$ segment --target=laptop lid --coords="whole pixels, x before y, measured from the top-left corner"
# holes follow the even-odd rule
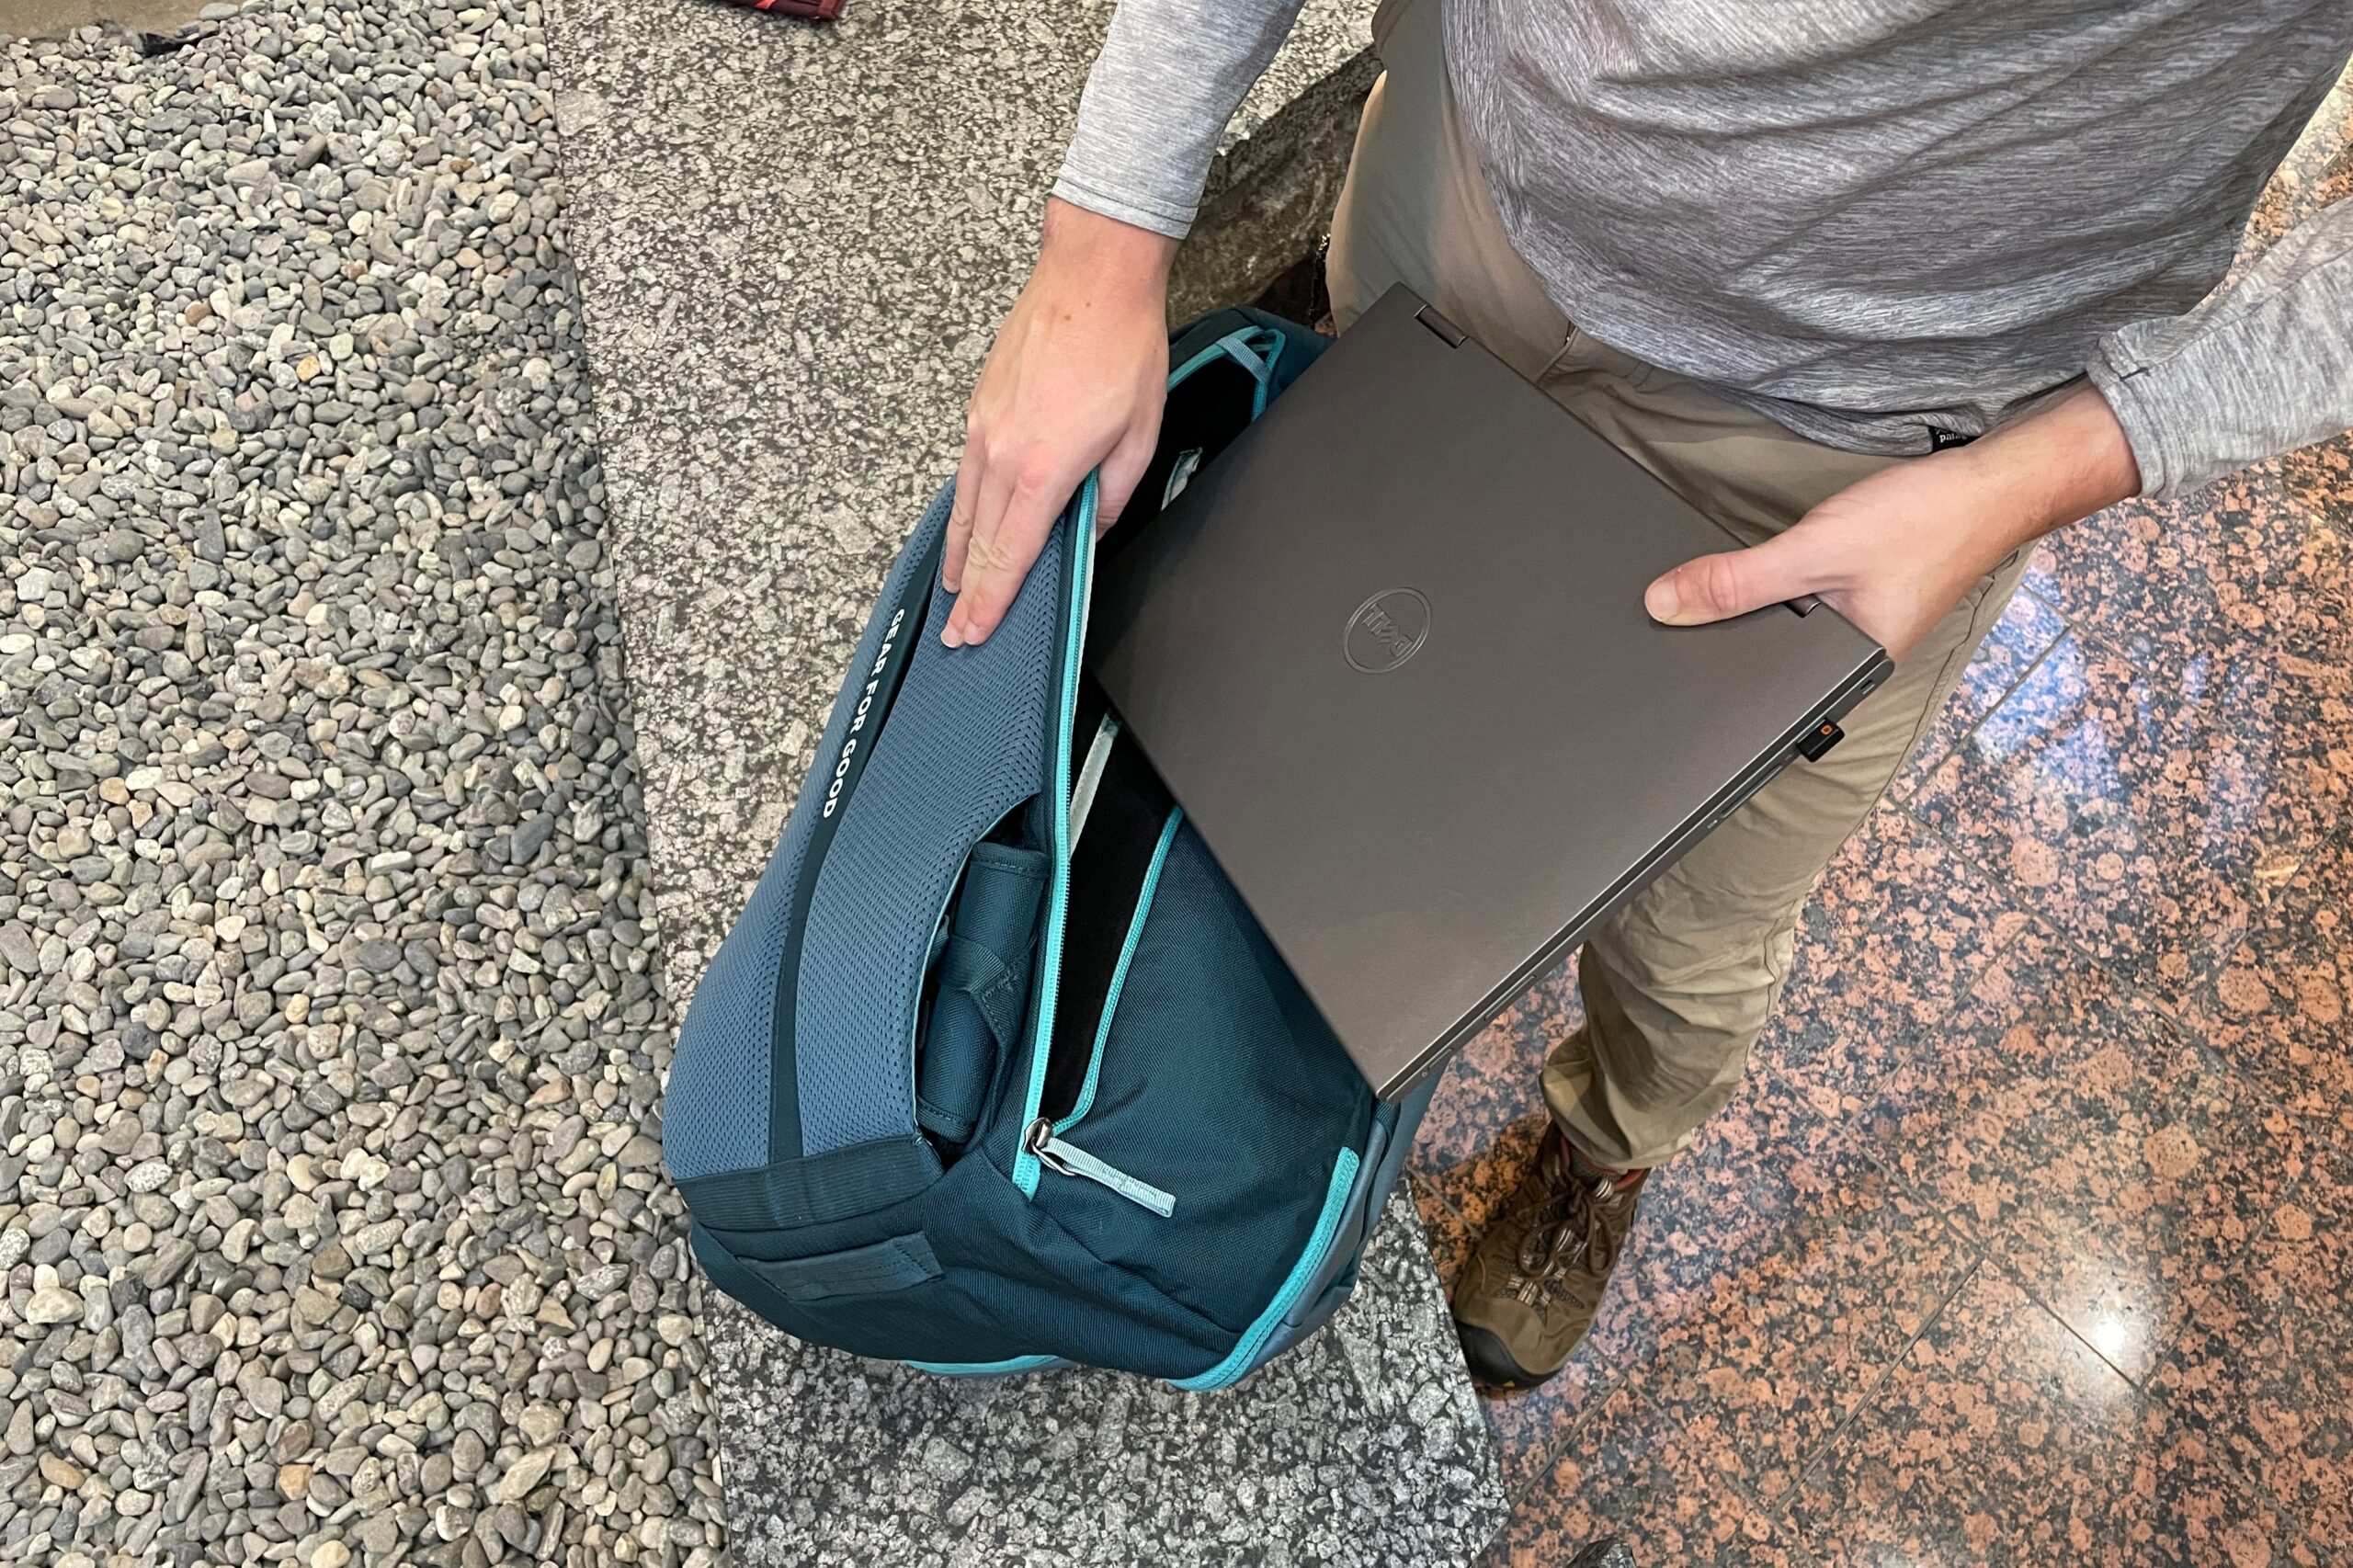
[[[1475,1034],[1595,924],[1799,752],[1893,667],[1871,641],[1825,606],[1775,607],[1707,628],[1662,628],[1643,610],[1643,589],[1664,570],[1727,545],[1725,531],[1402,288],[1392,289],[1155,519],[1106,555],[1092,608],[1091,665],[1111,704],[1377,1093],[1396,1096]]]

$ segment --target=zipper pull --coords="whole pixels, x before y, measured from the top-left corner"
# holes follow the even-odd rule
[[[1055,1137],[1051,1119],[1040,1117],[1030,1125],[1025,1140],[1026,1146],[1042,1165],[1062,1175],[1090,1180],[1165,1218],[1172,1215],[1176,1200],[1173,1195],[1115,1168],[1084,1150]]]

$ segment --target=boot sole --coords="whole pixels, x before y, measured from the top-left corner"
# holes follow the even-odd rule
[[[1540,1373],[1524,1369],[1513,1358],[1500,1338],[1491,1331],[1456,1319],[1454,1324],[1464,1358],[1475,1383],[1485,1390],[1501,1392],[1518,1392],[1540,1385],[1558,1373],[1558,1368]]]

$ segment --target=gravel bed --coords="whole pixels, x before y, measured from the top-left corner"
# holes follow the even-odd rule
[[[523,0],[452,10],[381,0],[290,1],[210,17],[182,44],[93,30],[0,53],[0,1563],[712,1563],[723,1556],[710,1415],[679,1206],[659,1170],[656,1100],[671,1039],[644,915],[642,827],[576,302],[565,246],[540,7]]]

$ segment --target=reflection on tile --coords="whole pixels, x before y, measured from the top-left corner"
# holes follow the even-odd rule
[[[1652,1249],[1673,1244],[1680,1233],[1674,1216],[1674,1188],[1653,1177],[1630,1242],[1587,1338],[1563,1372],[1534,1389],[1486,1398],[1483,1403],[1499,1453],[1506,1494],[1516,1497],[1540,1475],[1562,1435],[1598,1394],[1645,1368],[1656,1353],[1654,1308],[1642,1287],[1639,1261]],[[1438,1256],[1440,1273],[1449,1290],[1474,1238],[1492,1221],[1536,1156],[1550,1119],[1540,1112],[1514,1125],[1486,1156],[1417,1178],[1434,1199],[1443,1201],[1462,1225],[1460,1255]]]
[[[1895,800],[1906,799],[1974,725],[2001,700],[2033,665],[2067,631],[2066,622],[2055,609],[2030,590],[2019,590],[1974,654],[1953,694],[1895,778],[1890,791]]]
[[[1996,1232],[2014,1216],[2022,1199],[2021,1178],[2036,1158],[2033,1138],[2070,1058],[2083,1044],[2083,1024],[2112,984],[2072,969],[2073,955],[2046,929],[2038,926],[2021,935],[1987,971],[1938,1034],[1934,1050],[1895,1072],[1851,1133],[1860,1147],[1922,1195],[1938,1202],[1981,1234]]]
[[[1551,1126],[1550,1117],[1540,1107],[1510,1123],[1473,1156],[1446,1166],[1423,1165],[1418,1173],[1430,1188],[1450,1203],[1474,1234],[1483,1230],[1506,1201],[1536,1159],[1541,1141]]]
[[[1996,950],[2027,923],[2001,890],[1906,812],[1882,806],[1832,863],[1800,919],[1790,981],[1756,1051],[1757,1060],[1829,1118],[1853,1112],[1893,1068],[1924,1044]]]
[[[1922,787],[1912,807],[2100,960],[2172,1006],[2214,969],[2246,922],[2249,897],[2274,864],[2302,854],[2336,807],[2314,790],[2334,770],[2328,756],[2343,733],[2314,689],[2251,656],[2204,653],[2177,658],[2152,643],[2128,655],[2072,635],[2061,642]]]
[[[1654,1390],[1659,1377],[1653,1324],[1626,1286],[1614,1286],[1588,1339],[1563,1372],[1535,1388],[1509,1394],[1483,1396],[1482,1404],[1498,1451],[1506,1494],[1516,1503],[1540,1485],[1561,1446],[1582,1426],[1597,1402],[1620,1386]]]
[[[1820,1149],[1828,1139],[1829,1126],[1808,1106],[1777,1099],[1770,1113],[1778,1130],[1773,1141],[1758,1141],[1753,1131],[1767,1116],[1756,1109],[1771,1093],[1760,1075],[1753,1073],[1733,1107],[1703,1127],[1690,1149],[1656,1171],[1646,1187],[1638,1262],[1643,1304],[1665,1331],[1685,1325],[1715,1294],[1721,1278],[1752,1267],[1775,1246],[1802,1206],[1803,1196],[1795,1173],[1799,1159]]]
[[[2003,1256],[2032,1292],[2129,1378],[2142,1380],[2191,1309],[2196,1292],[2234,1267],[2267,1206],[2303,1165],[2303,1141],[2242,1079],[2215,1065],[2173,1028],[2154,1017],[2111,1014],[2094,1050],[2075,1062],[2047,1107],[2034,1168],[2022,1180],[2026,1199]]]
[[[2152,1537],[2150,1500],[2132,1492],[2131,1447],[2116,1439],[2136,1429],[2142,1408],[2129,1383],[1990,1265],[1975,1273],[1799,1485],[1791,1515],[1806,1545],[1825,1563],[1988,1564],[2138,1563],[2137,1546]]]
[[[1789,1491],[1796,1477],[1958,1287],[1976,1255],[1961,1235],[1867,1160],[1851,1156],[1795,1161],[1789,1176],[1794,1195],[1787,1221],[1754,1260],[1715,1275],[1706,1299],[1669,1339],[1675,1363],[1690,1367],[1698,1395],[1724,1440],[1713,1461],[1768,1506]]]
[[[1638,1564],[1661,1568],[1762,1568],[1803,1562],[1783,1532],[1731,1485],[1718,1466],[1729,1438],[1704,1410],[1687,1405],[1680,1387],[1654,1385],[1615,1392],[1578,1426],[1554,1465],[1519,1502],[1485,1561],[1489,1568],[1561,1568],[1587,1542],[1613,1533],[1626,1540]]]
[[[2345,1305],[2346,1280],[2353,1277],[2353,1165],[2334,1153],[2318,1160],[2306,1178],[2268,1206],[2268,1223],[2236,1266],[2211,1283],[2149,1388],[2187,1429],[2200,1435],[2263,1486],[2281,1512],[2302,1524],[2323,1562],[2340,1562],[2353,1555],[2353,1323]]]
[[[1710,1303],[1723,1274],[1753,1266],[1785,1221],[1796,1198],[1788,1176],[1789,1156],[1760,1165],[1754,1151],[1720,1139],[1701,1145],[1654,1172],[1646,1184],[1637,1219],[1588,1337],[1562,1373],[1535,1389],[1491,1398],[1485,1403],[1502,1457],[1506,1491],[1515,1496],[1540,1475],[1559,1444],[1597,1399],[1620,1382],[1654,1377],[1662,1339],[1687,1328]],[[1447,1199],[1475,1233],[1490,1222],[1534,1156],[1548,1121],[1540,1115],[1515,1125],[1489,1156],[1425,1178],[1433,1193]]]
[[[1973,1253],[1961,1237],[1870,1164],[1851,1154],[1809,1153],[1818,1135],[1782,1148],[1760,1148],[1734,1139],[1709,1139],[1655,1173],[1592,1335],[1560,1377],[1535,1390],[1488,1402],[1512,1495],[1535,1481],[1551,1456],[1578,1448],[1596,1400],[1622,1385],[1654,1398],[1670,1384],[1694,1420],[1703,1412],[1724,1438],[1714,1466],[1765,1500],[1777,1496],[1965,1272]]]
[[[2199,652],[2259,648],[2278,654],[2290,673],[2324,676],[2353,655],[2353,551],[2343,533],[2323,521],[2324,501],[2313,493],[2313,459],[2260,464],[2180,500],[2129,502],[2049,538],[2038,552],[2028,580],[2079,625],[2093,625],[2117,640],[2145,635],[2186,658]]]
[[[1584,1013],[1575,989],[1575,961],[1574,956],[1538,983],[1449,1063],[1418,1137],[1412,1159],[1424,1170],[1438,1171],[1479,1158],[1506,1128],[1541,1108],[1540,1071],[1553,1046],[1581,1024]]]
[[[2117,1565],[2279,1568],[2353,1562],[2353,437],[2293,454],[2177,503],[2131,502],[2053,537],[1874,818],[1830,867],[1800,927],[1789,986],[1734,1101],[1656,1175],[1592,1338],[1558,1381],[1486,1405],[1517,1510],[1490,1562],[1555,1566],[1595,1536],[1625,1532],[1644,1568],[1705,1563]],[[1565,973],[1535,991],[1471,1048],[1439,1092],[1415,1166],[1434,1252],[1448,1279],[1538,1147],[1541,1059],[1578,1019]],[[2353,187],[2351,78],[2263,200],[2249,247]]]
[[[2274,867],[2278,878],[2260,889],[2245,941],[2186,1010],[2187,1020],[2275,1100],[2314,1129],[2353,1146],[2353,1017],[2348,1017],[2348,995],[2353,990],[2353,848],[2341,842],[2327,844],[2304,859]]]
[[[2327,517],[2353,518],[2353,440],[2304,452],[2184,507],[2121,507],[2047,548],[2032,582],[2094,633],[2075,636],[2049,603],[2020,596],[1896,792],[1830,868],[1802,920],[1788,989],[1734,1102],[1656,1176],[1592,1337],[1558,1380],[1484,1405],[1517,1510],[1489,1562],[1551,1565],[1617,1530],[1650,1562],[2310,1565],[2353,1560],[2353,1330],[2342,1296],[2353,1270],[2353,1190],[2314,1141],[2353,1138],[2353,1024],[2348,1024],[2353,768],[2353,555]],[[1579,1017],[1565,971],[1534,991],[1474,1044],[1440,1090],[1416,1165],[1416,1192],[1448,1281],[1538,1148],[1541,1059]]]
[[[1406,1183],[1423,1221],[1441,1289],[1449,1293],[1475,1239],[1472,1231],[1451,1206],[1419,1172],[1407,1171]]]
[[[2143,1379],[2204,1288],[2230,1267],[2271,1198],[2303,1167],[2303,1141],[2250,1085],[2208,1057],[2177,1028],[2101,974],[2072,968],[2068,950],[2039,931],[2022,938],[1943,1033],[1938,1051],[1899,1073],[1858,1130],[1864,1144],[1921,1194],[1950,1206],[1961,1226],[2000,1255],[2029,1290],[2129,1379]]]

